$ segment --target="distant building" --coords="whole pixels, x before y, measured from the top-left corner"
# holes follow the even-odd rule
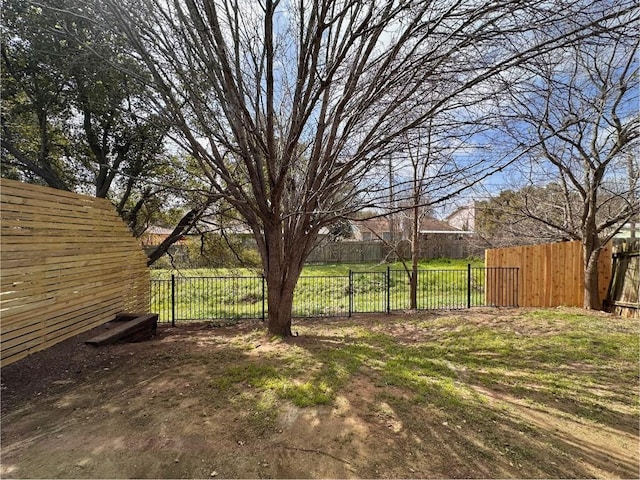
[[[173,231],[173,229],[166,228],[157,226],[151,226],[141,235],[140,239],[143,247],[154,247],[160,245],[164,240],[170,236]],[[186,244],[187,241],[185,237],[181,236],[179,240],[175,244]]]
[[[640,251],[640,223],[626,223],[621,229],[613,238],[614,252],[633,252]]]
[[[411,236],[411,224],[412,220],[407,216],[394,218],[386,217],[381,217],[357,221],[353,221],[353,235],[352,239],[358,241],[395,241],[410,240]],[[443,221],[427,217],[420,222],[419,229],[420,235],[431,234],[456,234],[465,235],[472,232],[464,231]]]
[[[460,230],[474,232],[475,230],[476,208],[475,202],[470,203],[472,204],[460,207],[447,217],[447,223],[452,226]]]
[[[631,238],[640,239],[640,223],[626,223],[615,236],[615,238],[629,239]]]

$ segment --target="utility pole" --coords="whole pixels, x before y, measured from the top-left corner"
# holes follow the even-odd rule
[[[627,153],[627,161],[629,173],[629,185],[631,192],[631,200],[633,206],[638,203],[637,187],[639,181],[638,177],[638,173],[634,160],[634,156],[632,152]],[[638,213],[631,216],[629,224],[630,230],[630,244],[633,244],[636,237],[636,221],[638,217]]]
[[[396,240],[395,235],[395,216],[394,210],[395,206],[394,189],[393,164],[393,154],[390,154],[389,157],[388,169],[389,177],[389,212],[388,219],[390,236],[389,243],[394,245]]]

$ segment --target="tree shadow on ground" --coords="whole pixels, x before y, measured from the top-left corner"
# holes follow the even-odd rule
[[[361,320],[350,322],[313,322],[300,328],[302,336],[282,341],[268,337],[259,324],[249,328],[180,327],[162,332],[156,341],[109,347],[96,359],[98,351],[75,344],[76,353],[88,356],[76,375],[76,355],[62,349],[61,372],[48,379],[48,388],[32,386],[29,394],[11,404],[3,418],[3,464],[15,467],[15,476],[84,477],[209,477],[213,469],[233,477],[399,477],[491,478],[636,476],[639,464],[607,440],[627,440],[629,453],[637,450],[637,410],[634,406],[634,372],[623,371],[601,358],[558,352],[547,343],[544,353],[506,334],[487,336],[482,344],[467,338],[468,333],[441,330],[436,334],[415,329],[404,335],[387,333],[378,323]],[[21,376],[9,372],[5,388],[15,388]]]
[[[368,379],[380,388],[375,401],[386,400],[409,433],[437,451],[436,457],[457,463],[461,476],[569,477],[586,478],[610,473],[624,477],[636,476],[639,462],[608,447],[604,431],[627,438],[630,448],[638,446],[637,430],[638,420],[634,385],[628,383],[628,376],[614,370],[608,364],[580,363],[570,352],[558,353],[545,345],[546,354],[509,348],[484,355],[464,344],[429,342],[425,344],[405,343],[393,336],[373,333],[358,339],[346,339],[340,348],[353,353],[345,356],[367,368]],[[336,348],[336,337],[310,334],[302,345],[322,362],[327,348]],[[539,418],[535,421],[531,412],[536,412]],[[579,434],[571,434],[578,427]]]

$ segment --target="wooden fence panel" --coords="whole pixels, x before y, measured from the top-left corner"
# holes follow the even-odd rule
[[[4,179],[0,179],[0,262],[0,359],[5,365],[113,319],[115,314],[123,312],[146,312],[149,308],[149,271],[146,265],[146,257],[140,244],[131,234],[108,200],[100,199]]]
[[[380,240],[322,242],[313,249],[306,261],[308,263],[367,263],[387,261],[396,261],[399,255],[406,259],[411,259],[411,242],[405,239],[396,243],[393,247]],[[467,238],[461,238],[459,234],[453,233],[432,234],[421,234],[419,249],[419,255],[421,259],[445,258],[466,258],[473,255],[481,255],[483,250],[472,245]]]
[[[485,250],[485,266],[490,267],[519,267],[518,292],[518,305],[526,307],[583,306],[584,294],[584,274],[581,242],[573,241],[537,245],[490,249]],[[599,280],[600,300],[604,302],[611,276],[611,249],[608,245],[602,251],[598,268]],[[499,292],[492,290],[488,285],[487,302],[492,303],[492,297],[499,297]]]
[[[614,255],[613,275],[607,300],[609,310],[623,316],[630,317],[640,318],[640,252],[623,252]]]
[[[387,250],[384,243],[376,241],[369,241],[365,242],[328,242],[321,244],[314,248],[307,259],[307,263],[362,263],[379,262],[384,258]]]

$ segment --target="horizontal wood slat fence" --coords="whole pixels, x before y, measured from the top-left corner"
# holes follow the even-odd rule
[[[518,291],[518,305],[524,307],[583,306],[584,296],[584,272],[582,252],[582,245],[580,241],[570,241],[537,245],[490,249],[485,250],[485,267],[515,267],[519,268]],[[611,277],[612,254],[610,244],[602,250],[598,267],[600,297],[601,303],[605,299]],[[500,298],[501,292],[496,289],[487,292],[487,301],[491,302]]]
[[[121,220],[108,200],[32,185],[0,178],[0,263],[0,359],[5,366],[36,351],[45,349],[65,339],[113,319],[114,315],[121,312],[146,312],[149,308],[149,274],[144,253],[141,246]]]

